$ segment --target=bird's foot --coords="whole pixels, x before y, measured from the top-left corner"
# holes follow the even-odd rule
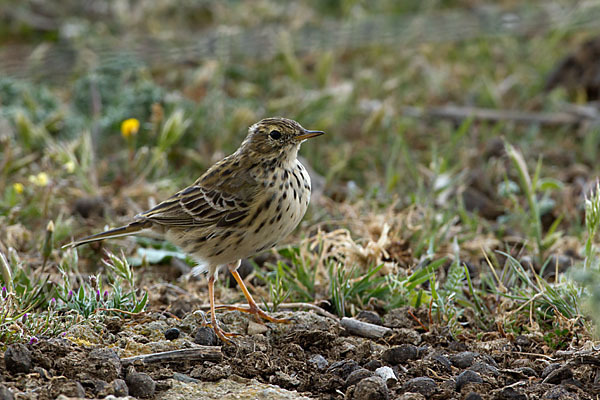
[[[257,321],[262,323],[262,319],[275,323],[283,323],[288,324],[293,322],[289,319],[282,319],[273,317],[269,315],[256,306],[251,306],[247,308],[243,307],[225,305],[221,305],[216,307],[216,309],[223,309],[231,311],[238,311],[254,315]]]
[[[229,338],[236,337],[241,336],[241,335],[237,333],[229,332],[223,330],[219,327],[218,323],[212,324],[212,323],[208,325],[212,328],[216,335],[223,343],[228,344],[232,343],[231,339]]]

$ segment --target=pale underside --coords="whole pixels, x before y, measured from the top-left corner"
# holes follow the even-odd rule
[[[306,170],[295,157],[289,162],[270,169],[262,166],[245,171],[250,177],[246,180],[252,180],[253,190],[245,191],[245,187],[237,188],[236,195],[229,195],[225,190],[211,190],[205,187],[200,180],[193,185],[138,217],[152,221],[152,229],[161,232],[168,240],[181,248],[198,262],[198,266],[193,269],[193,273],[198,274],[206,272],[214,276],[219,266],[232,263],[273,247],[290,234],[304,216],[310,200],[310,178]],[[219,170],[226,168],[228,163],[214,166]],[[226,187],[226,177],[219,187]]]

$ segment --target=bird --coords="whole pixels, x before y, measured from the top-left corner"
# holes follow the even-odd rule
[[[214,286],[219,268],[226,265],[248,302],[248,307],[223,306],[218,308],[242,311],[271,322],[288,323],[287,319],[274,318],[261,310],[253,299],[237,270],[242,260],[274,247],[296,228],[303,217],[309,204],[311,192],[311,179],[306,169],[297,157],[301,144],[308,139],[323,135],[323,131],[305,129],[296,121],[280,117],[264,118],[249,127],[247,135],[235,152],[217,162],[193,183],[150,209],[137,215],[126,225],[74,241],[63,247],[75,247],[88,243],[138,233],[145,230],[151,230],[163,235],[165,239],[178,246],[198,263],[192,270],[193,274],[207,273],[211,323],[216,335],[224,342],[229,342],[229,337],[238,335],[220,329],[215,314]]]

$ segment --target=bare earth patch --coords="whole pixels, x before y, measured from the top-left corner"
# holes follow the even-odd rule
[[[149,313],[131,320],[108,318],[99,326],[72,329],[61,339],[42,340],[34,344],[9,346],[0,363],[0,399],[53,399],[60,395],[71,397],[103,398],[110,395],[140,398],[254,398],[277,399],[287,398],[414,399],[595,399],[600,392],[598,373],[600,354],[588,343],[575,343],[579,351],[549,351],[543,340],[533,336],[501,337],[497,334],[485,335],[478,339],[463,337],[455,340],[448,334],[421,330],[408,313],[408,308],[393,310],[382,318],[373,313],[366,318],[371,322],[386,323],[391,329],[384,337],[374,340],[349,334],[338,321],[308,311],[278,313],[294,320],[293,324],[283,325],[266,324],[262,330],[238,312],[224,312],[220,316],[226,329],[244,334],[231,343],[210,348],[210,354],[220,354],[219,360],[183,359],[161,357],[147,361],[131,361],[130,357],[142,354],[206,348],[196,342],[206,340],[198,323],[198,314],[191,313],[180,319],[161,313]]]

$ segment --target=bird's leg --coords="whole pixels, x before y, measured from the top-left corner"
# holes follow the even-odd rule
[[[225,343],[231,343],[227,336],[240,336],[237,334],[223,331],[219,326],[216,317],[215,313],[214,290],[215,275],[211,273],[211,275],[208,279],[208,287],[210,307],[211,320],[211,324],[214,331],[217,336]]]
[[[235,310],[252,314],[260,321],[259,317],[260,318],[276,323],[291,323],[291,320],[287,319],[280,319],[272,317],[267,314],[258,307],[247,288],[237,270],[240,264],[239,260],[238,262],[230,264],[228,266],[230,272],[240,287],[243,293],[247,300],[249,308],[245,308],[233,306],[223,305],[225,306],[219,306],[220,309]]]

